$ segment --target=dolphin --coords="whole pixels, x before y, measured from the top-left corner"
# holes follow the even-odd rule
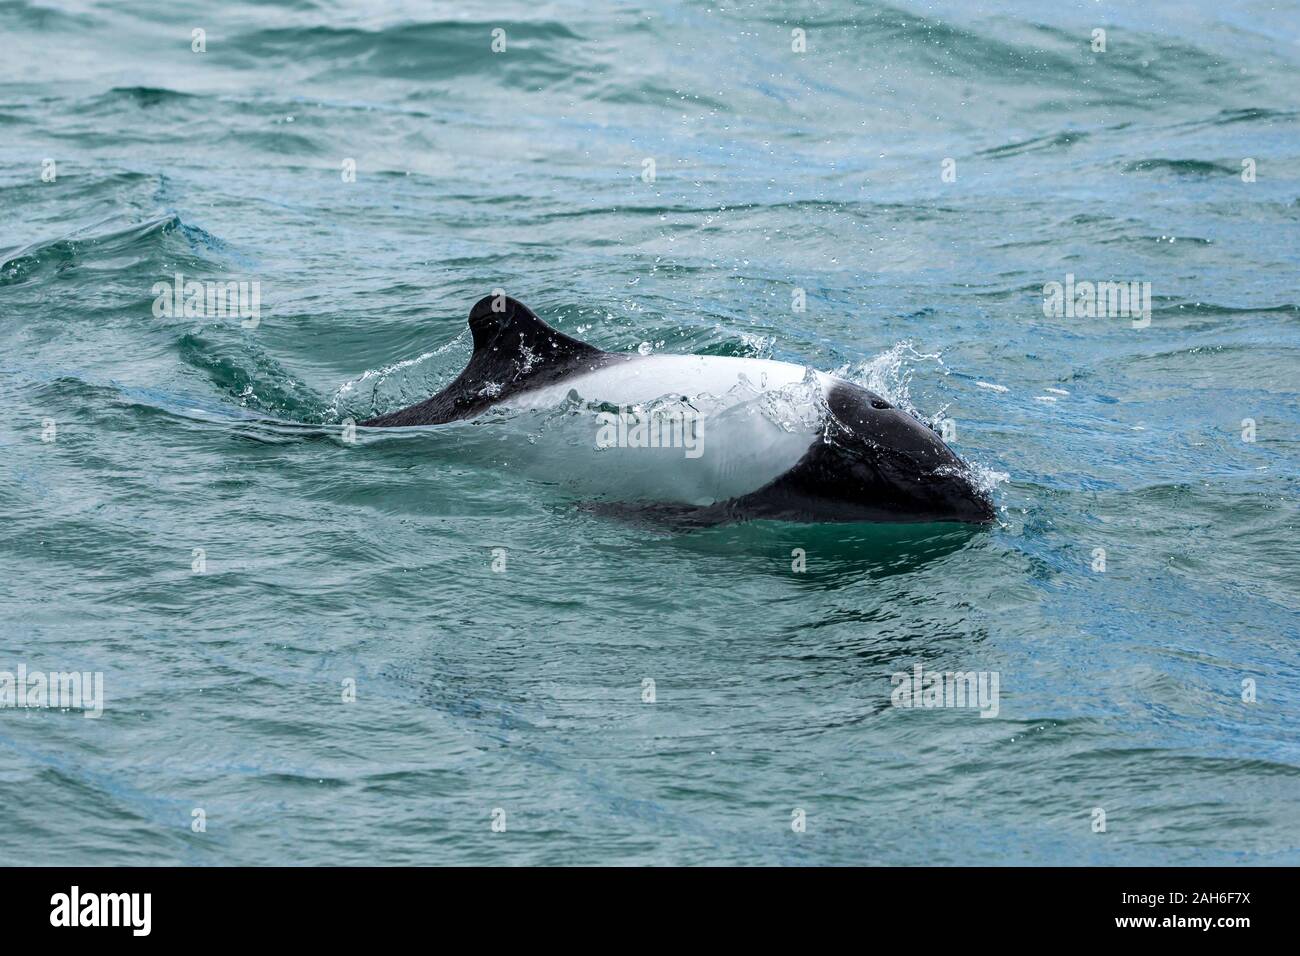
[[[990,522],[994,516],[993,504],[968,467],[929,426],[874,392],[841,378],[793,363],[737,357],[607,352],[552,328],[518,300],[497,293],[478,300],[468,316],[474,352],[457,379],[425,401],[360,422],[359,426],[381,428],[439,425],[478,418],[492,409],[527,410],[571,409],[595,413],[608,440],[587,442],[609,453],[616,444],[628,467],[612,471],[612,493],[629,493],[642,500],[629,507],[691,525],[711,525],[758,519],[799,522]],[[580,455],[589,449],[565,449],[565,462],[588,478],[602,469]],[[671,423],[665,440],[664,430],[645,432],[656,416]]]

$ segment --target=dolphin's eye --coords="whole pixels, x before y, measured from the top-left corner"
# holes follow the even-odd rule
[[[873,398],[871,402],[872,408],[879,410],[884,410],[892,407],[888,402],[880,398]]]

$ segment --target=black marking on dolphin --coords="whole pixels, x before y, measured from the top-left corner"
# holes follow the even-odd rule
[[[363,426],[390,427],[433,425],[472,418],[520,391],[542,387],[581,370],[591,370],[628,357],[609,353],[564,334],[544,323],[531,309],[511,297],[489,295],[479,300],[471,310],[468,322],[473,342],[473,353],[463,372],[442,391],[421,403],[358,423]]]
[[[791,467],[753,491],[703,506],[663,503],[641,504],[599,503],[589,509],[598,513],[632,514],[683,526],[702,526],[756,519],[791,521],[989,522],[995,514],[989,497],[977,484],[968,466],[940,440],[934,430],[872,391],[843,380],[825,377],[826,421],[804,454]],[[472,418],[514,396],[642,357],[606,352],[551,328],[526,306],[512,298],[488,295],[475,304],[469,316],[474,352],[462,373],[442,391],[421,403],[361,422],[362,426],[387,427],[434,425]]]
[[[995,515],[991,501],[975,482],[967,466],[927,427],[867,389],[839,381],[828,390],[827,403],[831,414],[820,437],[791,469],[753,492],[703,507],[666,504],[628,506],[616,503],[589,504],[587,511],[633,521],[650,520],[681,527],[708,526],[760,519],[799,522],[990,522]]]
[[[715,522],[758,519],[808,521],[811,515],[822,521],[957,521],[981,523],[994,519],[993,504],[975,482],[968,467],[926,426],[871,391],[847,382],[836,382],[826,393],[830,414],[821,437],[790,470],[756,491],[709,507]]]

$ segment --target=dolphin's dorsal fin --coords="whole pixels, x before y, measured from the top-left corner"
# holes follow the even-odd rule
[[[549,384],[574,371],[596,368],[615,358],[611,354],[562,333],[546,324],[529,307],[506,295],[483,296],[471,309],[468,322],[474,346],[471,358],[459,376],[438,394],[416,405],[365,421],[361,425],[384,427],[439,424],[470,417],[520,391]]]
[[[473,338],[474,357],[471,364],[480,357],[480,352],[496,352],[492,365],[518,358],[522,366],[536,366],[539,360],[547,364],[570,356],[603,354],[599,349],[564,334],[549,326],[524,304],[502,293],[485,296],[471,308],[468,322]]]

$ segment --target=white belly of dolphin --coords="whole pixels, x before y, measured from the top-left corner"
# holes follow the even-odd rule
[[[665,355],[628,358],[589,372],[576,372],[553,384],[520,392],[501,403],[506,408],[523,411],[549,409],[569,404],[576,419],[562,425],[570,442],[562,460],[540,447],[528,456],[542,470],[569,472],[565,485],[614,490],[619,497],[706,505],[754,491],[791,469],[820,437],[824,402],[823,390],[833,378],[798,365],[774,361],[728,357]]]
[[[559,383],[520,393],[507,403],[513,407],[528,408],[553,407],[575,390],[584,400],[621,405],[642,404],[673,395],[692,399],[705,396],[721,399],[730,394],[741,400],[760,392],[785,389],[803,382],[810,369],[796,364],[768,360],[715,356],[679,355],[632,357],[586,373],[575,373]],[[819,379],[831,378],[822,373],[812,372]]]

